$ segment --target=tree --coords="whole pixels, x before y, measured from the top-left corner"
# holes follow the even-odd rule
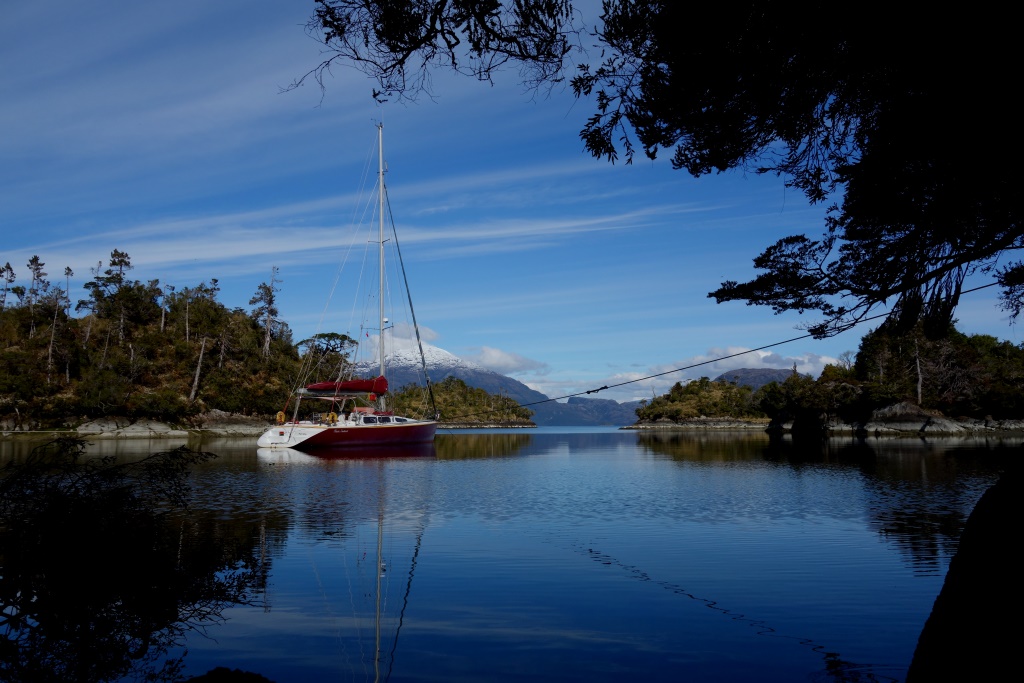
[[[315,337],[300,341],[296,346],[303,350],[304,364],[309,370],[311,376],[326,381],[347,378],[351,371],[351,354],[358,348],[358,341],[346,334],[333,332],[318,333]]]
[[[68,296],[70,277],[73,276],[73,270],[69,267],[65,267],[64,273],[66,280],[65,290],[62,290],[57,286],[54,291],[54,311],[47,357],[47,383],[50,383],[50,372],[53,366],[53,360],[54,346],[58,325],[58,318],[59,314],[67,315],[67,308],[70,304],[70,300]]]
[[[108,269],[102,270],[102,262],[98,262],[96,267],[90,270],[94,278],[85,283],[84,287],[89,293],[89,299],[79,301],[76,310],[87,309],[100,317],[112,318],[116,315],[118,319],[118,339],[123,343],[125,336],[125,303],[120,295],[127,285],[125,273],[133,268],[128,254],[115,249],[111,253]]]
[[[3,290],[0,294],[0,311],[4,310],[6,303],[7,295],[10,287],[16,279],[16,276],[10,262],[6,262],[4,266],[0,268],[0,279],[3,283]]]
[[[39,299],[49,288],[50,282],[45,279],[47,274],[43,269],[46,265],[40,259],[38,255],[33,255],[28,261],[27,266],[30,272],[30,285],[27,291],[28,302],[30,310],[31,320],[29,337],[34,336],[35,328],[35,304]]]
[[[1015,317],[1024,307],[1024,265],[1013,253],[1024,247],[1017,190],[1024,179],[1012,84],[1016,23],[1008,8],[895,15],[882,6],[857,5],[832,23],[821,19],[833,9],[773,1],[711,4],[695,12],[690,4],[640,0],[603,0],[601,22],[594,31],[601,62],[581,65],[570,83],[576,97],[593,97],[597,110],[580,132],[586,148],[597,157],[631,162],[638,146],[650,159],[671,148],[673,166],[696,176],[738,168],[781,175],[812,202],[830,202],[822,236],[792,235],[769,247],[753,262],[763,273],[749,282],[726,281],[708,296],[821,316],[809,329],[820,337],[848,329],[882,306],[892,305],[891,324],[904,331],[923,319],[934,336],[946,332],[968,276],[981,272],[1003,286],[1003,305]],[[374,97],[407,96],[430,90],[429,69],[445,67],[489,81],[494,70],[512,61],[522,67],[524,82],[537,86],[563,80],[572,37],[582,35],[582,26],[570,2],[548,1],[484,2],[320,0],[309,25],[333,55],[312,72],[319,77],[337,59],[353,63],[377,80]]]
[[[395,95],[402,97],[429,90],[431,68],[448,66],[457,72],[488,82],[494,72],[512,61],[520,66],[522,79],[536,86],[560,80],[563,59],[570,50],[572,5],[568,0],[517,0],[511,3],[472,0],[400,2],[364,0],[315,0],[317,7],[307,27],[308,32],[323,42],[332,54],[293,85],[298,85],[311,75],[323,86],[323,76],[337,60],[352,62],[378,81],[380,88],[373,91],[373,96],[381,102]]]
[[[281,281],[277,279],[278,267],[273,265],[270,281],[258,284],[257,293],[250,299],[249,304],[257,306],[252,313],[253,317],[262,323],[264,330],[263,355],[267,359],[270,354],[270,345],[279,310],[276,305],[276,294],[280,289],[275,285]]]

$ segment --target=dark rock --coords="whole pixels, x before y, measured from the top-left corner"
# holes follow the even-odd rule
[[[908,683],[939,681],[994,681],[1009,678],[1018,663],[1019,632],[1017,623],[1021,610],[1019,539],[1023,521],[1024,486],[1018,463],[1013,463],[998,482],[982,496],[966,523],[957,552],[952,560],[944,583],[922,632],[906,679]]]

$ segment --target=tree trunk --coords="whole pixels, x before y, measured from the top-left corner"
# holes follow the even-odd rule
[[[269,312],[268,312],[265,323],[265,332],[263,350],[263,355],[265,359],[270,357],[271,332],[273,323],[273,319]]]
[[[917,403],[919,407],[922,406],[922,396],[923,378],[922,374],[919,350],[917,341],[915,339],[915,359],[917,375]]]
[[[195,399],[198,389],[202,361],[205,349],[206,339],[204,335],[202,342],[194,378],[193,384],[189,398],[189,403],[192,403]]]
[[[48,351],[47,366],[47,384],[50,385],[51,376],[51,372],[53,365],[53,349],[58,316],[58,310],[55,310],[53,321],[51,328],[51,334]]]
[[[109,346],[110,336],[110,328],[108,327],[102,355],[100,363],[100,368],[105,367],[106,361],[106,357]]]

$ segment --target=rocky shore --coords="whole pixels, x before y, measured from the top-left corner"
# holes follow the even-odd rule
[[[187,424],[173,425],[153,420],[110,417],[85,422],[75,427],[62,430],[34,430],[0,425],[0,439],[48,435],[72,434],[92,439],[169,438],[187,438],[191,436],[259,437],[272,423],[264,418],[247,416],[215,410],[195,417]],[[902,403],[875,411],[865,424],[852,424],[834,421],[826,424],[826,433],[838,435],[891,436],[964,436],[1003,433],[1024,433],[1024,420],[953,419],[908,403]],[[623,430],[653,430],[657,431],[704,430],[730,431],[753,430],[787,433],[793,431],[793,423],[785,421],[772,422],[767,419],[747,419],[698,417],[679,422],[663,420],[624,426]],[[531,429],[537,426],[532,423],[440,423],[439,428],[445,430],[515,428]]]
[[[952,419],[933,411],[928,411],[909,403],[902,403],[874,411],[868,421],[862,424],[854,424],[836,421],[826,423],[825,428],[828,433],[837,435],[906,436],[912,435],[959,436],[993,433],[1024,432],[1024,420],[1003,420],[962,418]],[[701,417],[678,422],[662,420],[628,426],[622,429],[653,430],[762,430],[789,434],[793,429],[793,421],[746,420],[730,418],[709,418]]]
[[[41,436],[74,435],[95,439],[134,439],[187,438],[197,436],[236,437],[258,437],[270,427],[272,422],[265,418],[240,415],[215,410],[192,418],[187,424],[173,425],[149,419],[133,420],[121,417],[108,417],[85,422],[75,427],[62,430],[48,430],[16,429],[0,425],[0,438],[37,438]],[[535,428],[534,423],[441,423],[438,428],[447,430],[462,429]]]
[[[4,426],[0,428],[0,438],[29,438],[42,436],[76,435],[92,439],[177,439],[200,435],[231,437],[258,437],[272,424],[267,419],[228,413],[215,410],[196,417],[186,424],[174,425],[147,419],[133,420],[121,417],[110,417],[87,421],[75,427],[61,430],[29,429],[14,429]]]

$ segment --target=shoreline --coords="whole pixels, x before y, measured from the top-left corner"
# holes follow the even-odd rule
[[[126,418],[105,418],[87,422],[75,428],[25,430],[0,428],[0,441],[11,440],[40,440],[68,436],[99,440],[162,439],[201,439],[209,437],[257,438],[274,425],[274,421],[226,414],[212,414],[200,418],[198,425],[182,426],[146,419],[132,421]],[[438,423],[438,429],[452,430],[475,429],[536,429],[536,424],[462,423]]]
[[[127,418],[111,417],[88,421],[74,428],[25,430],[0,427],[0,440],[34,440],[70,436],[101,440],[134,439],[202,439],[206,437],[224,437],[257,438],[274,425],[272,420],[212,411],[197,417],[190,425],[176,425],[149,419],[131,420]],[[1024,434],[1024,420],[1002,420],[965,418],[951,419],[906,402],[875,411],[865,424],[853,424],[835,421],[825,423],[822,427],[803,430],[798,427],[795,433],[818,434],[822,436],[893,437],[1016,435]],[[780,435],[794,434],[794,422],[780,420],[697,417],[678,422],[666,420],[622,426],[619,430],[660,432],[729,431],[759,431]],[[438,429],[454,431],[472,429],[537,429],[534,423],[443,423],[438,423]]]
[[[848,423],[834,420],[803,429],[796,429],[797,433],[818,434],[825,436],[918,436],[954,436],[1011,435],[1024,433],[1024,420],[1018,419],[1002,420],[970,418],[952,419],[909,403],[900,403],[873,412],[869,420],[864,423]],[[639,423],[621,429],[661,431],[730,430],[744,430],[761,429],[769,433],[782,435],[794,433],[794,422],[790,420],[747,420],[732,418],[710,418],[703,417],[688,419],[682,422],[661,421],[652,423]]]

